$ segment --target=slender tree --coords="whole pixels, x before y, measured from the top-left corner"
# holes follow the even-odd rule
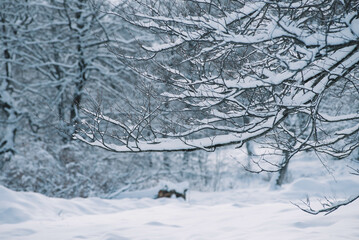
[[[21,109],[18,105],[18,101],[19,93],[16,86],[20,81],[18,73],[17,74],[18,67],[22,65],[22,61],[21,46],[24,40],[24,33],[32,22],[32,18],[28,11],[28,2],[25,0],[20,0],[18,1],[2,1],[0,4],[0,60],[0,126],[1,130],[0,137],[0,170],[6,160],[7,162],[15,153],[15,141],[20,119],[23,117],[23,113]]]

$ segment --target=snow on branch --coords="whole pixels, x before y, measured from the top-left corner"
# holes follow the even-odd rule
[[[358,147],[359,118],[357,110],[359,106],[358,93],[359,39],[357,26],[358,20],[357,3],[331,0],[322,0],[319,5],[314,1],[271,1],[261,2],[251,1],[222,3],[210,1],[163,1],[159,4],[149,1],[137,1],[126,4],[126,8],[115,14],[135,28],[142,29],[151,41],[138,41],[138,51],[131,57],[126,58],[126,64],[143,79],[159,87],[153,93],[146,95],[148,102],[129,115],[131,119],[110,117],[101,114],[102,123],[92,122],[75,134],[76,138],[89,144],[113,151],[170,151],[208,149],[231,144],[240,144],[255,139],[259,139],[279,149],[294,153],[310,149],[340,157],[347,156]],[[155,106],[159,106],[154,114],[150,114]]]
[[[329,198],[325,198],[324,201],[320,202],[320,205],[323,207],[320,209],[313,209],[311,205],[311,201],[307,197],[306,201],[302,201],[302,204],[291,203],[293,204],[300,209],[305,212],[314,215],[322,214],[327,215],[335,211],[339,208],[347,205],[359,199],[359,195],[357,195],[349,198],[345,200],[340,201],[328,199]]]

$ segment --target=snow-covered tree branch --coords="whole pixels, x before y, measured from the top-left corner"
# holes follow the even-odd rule
[[[216,147],[233,144],[240,146],[247,141],[265,136],[264,141],[276,148],[293,153],[313,149],[339,158],[347,156],[359,145],[357,138],[359,130],[358,98],[359,28],[358,3],[333,0],[311,1],[235,1],[228,3],[217,1],[193,1],[169,2],[136,1],[125,4],[124,10],[112,13],[148,34],[155,33],[157,41],[138,41],[141,48],[132,57],[118,46],[117,55],[144,78],[163,84],[152,99],[157,102],[156,110],[139,112],[136,119],[126,121],[118,116],[109,117],[97,112],[93,122],[85,121],[84,126],[74,137],[91,145],[117,152],[142,151],[172,151],[202,149],[212,150]],[[292,126],[290,122],[295,117],[300,117],[301,126]],[[149,115],[157,117],[147,121]]]
[[[324,201],[320,202],[320,207],[319,209],[315,209],[311,206],[311,202],[308,198],[306,201],[302,201],[301,205],[294,203],[293,204],[303,211],[310,214],[315,215],[322,214],[327,215],[335,211],[339,208],[347,205],[359,199],[359,195],[356,195],[344,200],[339,201],[326,198],[325,199]]]

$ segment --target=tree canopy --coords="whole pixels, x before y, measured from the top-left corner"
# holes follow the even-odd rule
[[[118,116],[109,117],[100,109],[83,109],[92,120],[83,121],[83,128],[73,136],[91,145],[117,152],[144,151],[170,151],[204,149],[212,150],[216,147],[233,144],[240,146],[246,141],[259,139],[276,148],[294,154],[299,151],[313,149],[339,158],[347,156],[358,146],[359,116],[358,110],[359,96],[358,92],[359,30],[358,2],[333,0],[311,1],[214,1],[193,0],[189,1],[135,1],[123,4],[123,9],[111,13],[148,34],[155,34],[155,41],[138,41],[139,48],[134,55],[118,46],[113,46],[118,57],[144,78],[163,86],[155,90],[151,107],[143,106],[136,118],[125,121]]]

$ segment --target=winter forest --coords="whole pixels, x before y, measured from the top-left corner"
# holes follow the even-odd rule
[[[278,239],[278,233],[286,234],[287,239],[359,239],[359,201],[359,0],[353,0],[108,0],[0,0],[0,239]],[[183,198],[161,198],[159,190],[174,190]],[[112,221],[121,222],[120,226],[114,226]],[[104,226],[95,224],[103,220]]]

